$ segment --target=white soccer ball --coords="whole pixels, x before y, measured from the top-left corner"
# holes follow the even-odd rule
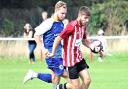
[[[94,53],[98,53],[103,50],[103,46],[101,41],[97,40],[94,40],[92,43],[93,46],[94,44],[94,48],[90,50]]]

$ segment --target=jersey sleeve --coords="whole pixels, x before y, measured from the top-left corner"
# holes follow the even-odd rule
[[[44,21],[38,26],[35,28],[35,35],[42,35],[46,32],[51,29],[52,26],[54,21],[53,22],[52,18],[50,18]]]
[[[69,36],[73,33],[74,29],[74,27],[72,25],[68,24],[64,30],[60,33],[60,37],[63,39]]]

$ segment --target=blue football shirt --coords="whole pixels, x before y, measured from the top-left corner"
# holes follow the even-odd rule
[[[48,19],[43,22],[37,27],[35,29],[37,35],[42,35],[43,39],[43,42],[41,43],[43,43],[45,48],[49,50],[51,53],[52,51],[52,47],[55,39],[63,29],[64,27],[64,25],[62,21],[54,21],[54,19],[52,18],[50,18]],[[62,56],[62,44],[60,43],[56,51],[56,53],[54,57],[59,58],[63,57]]]

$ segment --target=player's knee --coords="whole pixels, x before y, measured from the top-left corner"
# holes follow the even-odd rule
[[[59,83],[60,79],[60,77],[56,76],[52,76],[52,83],[57,84]]]
[[[73,85],[73,89],[79,89],[80,85],[81,84],[76,84],[78,83],[74,84]]]
[[[91,78],[86,78],[88,79],[84,80],[84,84],[87,85],[89,85],[91,82]]]
[[[67,83],[66,85],[66,89],[76,89],[76,88],[73,84]]]
[[[53,83],[57,82],[55,80],[55,76],[52,75],[52,83]]]

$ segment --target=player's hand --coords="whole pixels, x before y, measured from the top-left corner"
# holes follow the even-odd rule
[[[51,53],[47,50],[49,49],[44,49],[44,55],[47,56],[49,54]]]
[[[50,57],[52,57],[56,54],[50,53],[49,53],[45,56]]]
[[[104,57],[105,55],[105,53],[102,49],[99,53],[101,57]]]

